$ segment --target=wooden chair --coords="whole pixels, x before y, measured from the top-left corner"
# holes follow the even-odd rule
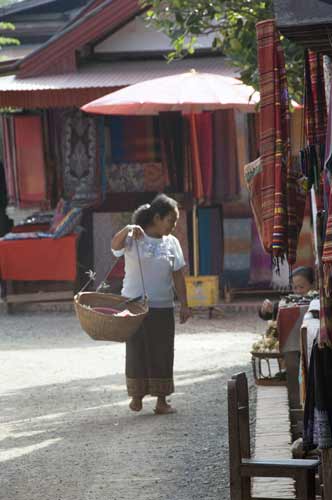
[[[315,500],[315,473],[319,464],[319,460],[306,460],[290,459],[280,460],[252,459],[250,451],[250,435],[248,389],[247,379],[244,372],[234,376],[228,382],[228,414],[229,436],[230,482],[230,486],[231,500],[268,500],[269,496],[262,498],[254,499],[251,494],[251,478],[256,477],[279,477],[294,478],[296,484],[297,500]]]

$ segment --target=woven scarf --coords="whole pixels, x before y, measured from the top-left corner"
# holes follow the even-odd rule
[[[291,164],[289,102],[283,50],[280,41],[280,36],[276,28],[275,20],[267,20],[257,24],[258,60],[260,83],[260,146],[262,169],[262,202],[263,224],[262,238],[265,250],[271,253],[277,260],[282,259],[288,254],[290,263],[294,263],[294,255],[296,251],[296,213],[294,193],[296,181]]]
[[[308,145],[319,144],[325,144],[327,123],[327,112],[324,77],[323,62],[323,58],[321,54],[309,50],[306,52],[305,65],[305,121],[306,141]]]

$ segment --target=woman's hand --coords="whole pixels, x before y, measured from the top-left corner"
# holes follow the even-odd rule
[[[137,225],[132,225],[128,226],[128,234],[131,235],[132,235],[133,239],[137,240],[142,238],[144,235],[144,231],[141,226]]]
[[[181,304],[180,313],[180,324],[182,324],[186,323],[189,318],[192,316],[190,308],[187,305]]]
[[[266,313],[273,313],[273,305],[271,301],[267,299],[265,299],[261,307],[261,310],[263,314]]]

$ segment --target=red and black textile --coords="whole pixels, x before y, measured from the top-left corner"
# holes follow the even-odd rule
[[[183,120],[181,112],[163,112],[159,114],[160,120],[160,132],[161,154],[162,162],[165,172],[168,172],[169,188],[174,192],[184,192],[184,155],[182,139],[183,133]]]
[[[331,257],[332,231],[331,233],[332,226],[331,222],[332,218],[331,213],[329,213],[327,228],[325,231],[325,243],[323,243],[324,239],[324,217],[322,212],[318,212],[317,217],[318,254],[323,264],[318,266],[319,287],[320,295],[320,323],[319,342],[320,346],[329,345],[331,348],[332,344],[332,309],[331,286],[331,280],[329,271],[332,262]]]
[[[297,237],[296,197],[294,194],[296,190],[296,180],[291,163],[289,102],[285,66],[284,53],[280,41],[280,35],[276,28],[275,20],[260,21],[257,25],[258,59],[260,82],[260,147],[262,171],[262,198],[263,230],[262,239],[265,250],[278,259],[287,256],[291,265],[295,260]]]
[[[306,141],[308,145],[321,144],[325,144],[327,124],[327,110],[324,79],[323,56],[319,53],[308,50],[306,51],[305,64],[305,123]]]

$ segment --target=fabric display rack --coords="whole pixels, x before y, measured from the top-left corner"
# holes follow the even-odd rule
[[[305,230],[306,236],[302,240],[299,236],[302,225],[306,225],[306,218],[310,214],[313,224],[311,239],[314,248],[316,279],[319,297],[306,298],[297,303],[279,303],[277,326],[279,337],[279,350],[286,366],[288,393],[293,438],[302,437],[304,453],[314,452],[321,456],[324,499],[332,498],[332,387],[330,382],[332,374],[332,203],[331,175],[332,139],[332,89],[328,89],[330,108],[328,113],[322,55],[306,50],[305,61],[305,100],[302,120],[300,124],[303,138],[299,144],[297,153],[291,149],[290,115],[284,57],[279,35],[274,21],[268,20],[257,24],[259,71],[261,79],[260,131],[261,135],[260,148],[263,153],[258,160],[246,166],[245,174],[250,193],[252,207],[260,239],[266,251],[272,255],[276,268],[286,257],[291,268],[296,265],[296,254],[302,245],[308,245],[308,225]],[[302,375],[299,382],[299,368]]]
[[[88,269],[95,269],[98,278],[109,264],[109,241],[119,225],[129,220],[130,214],[140,203],[149,202],[156,193],[164,191],[179,199],[181,216],[176,232],[184,250],[189,272],[202,276],[217,276],[211,280],[222,284],[224,270],[228,279],[235,286],[246,286],[250,277],[251,247],[252,232],[249,228],[244,254],[245,279],[238,284],[236,276],[241,276],[242,269],[237,270],[234,265],[237,245],[243,247],[236,234],[227,249],[228,238],[223,238],[224,230],[242,218],[251,229],[250,210],[241,171],[242,163],[257,156],[257,118],[254,112],[242,112],[232,109],[201,113],[190,119],[178,112],[162,113],[158,116],[91,116],[76,109],[65,109],[2,114],[5,177],[9,205],[38,212],[42,214],[57,206],[60,199],[70,200],[72,206],[82,208],[83,216],[80,226],[84,229],[74,238],[61,238],[57,241],[40,237],[15,241],[0,240],[0,271],[4,298],[10,301],[44,300],[48,292],[50,298],[71,299],[74,290],[84,283]],[[60,245],[68,257],[66,267],[62,257],[56,266],[52,265]],[[30,259],[30,269],[26,257],[32,254],[42,257],[48,272],[38,269],[38,259]],[[32,233],[31,225],[12,230]],[[36,228],[36,233],[48,230],[42,225]],[[215,230],[211,236],[206,228],[214,226]],[[104,230],[109,223],[110,227],[108,234]],[[193,211],[197,215],[193,224]],[[72,242],[75,238],[76,252]],[[10,251],[16,246],[18,251]]]

